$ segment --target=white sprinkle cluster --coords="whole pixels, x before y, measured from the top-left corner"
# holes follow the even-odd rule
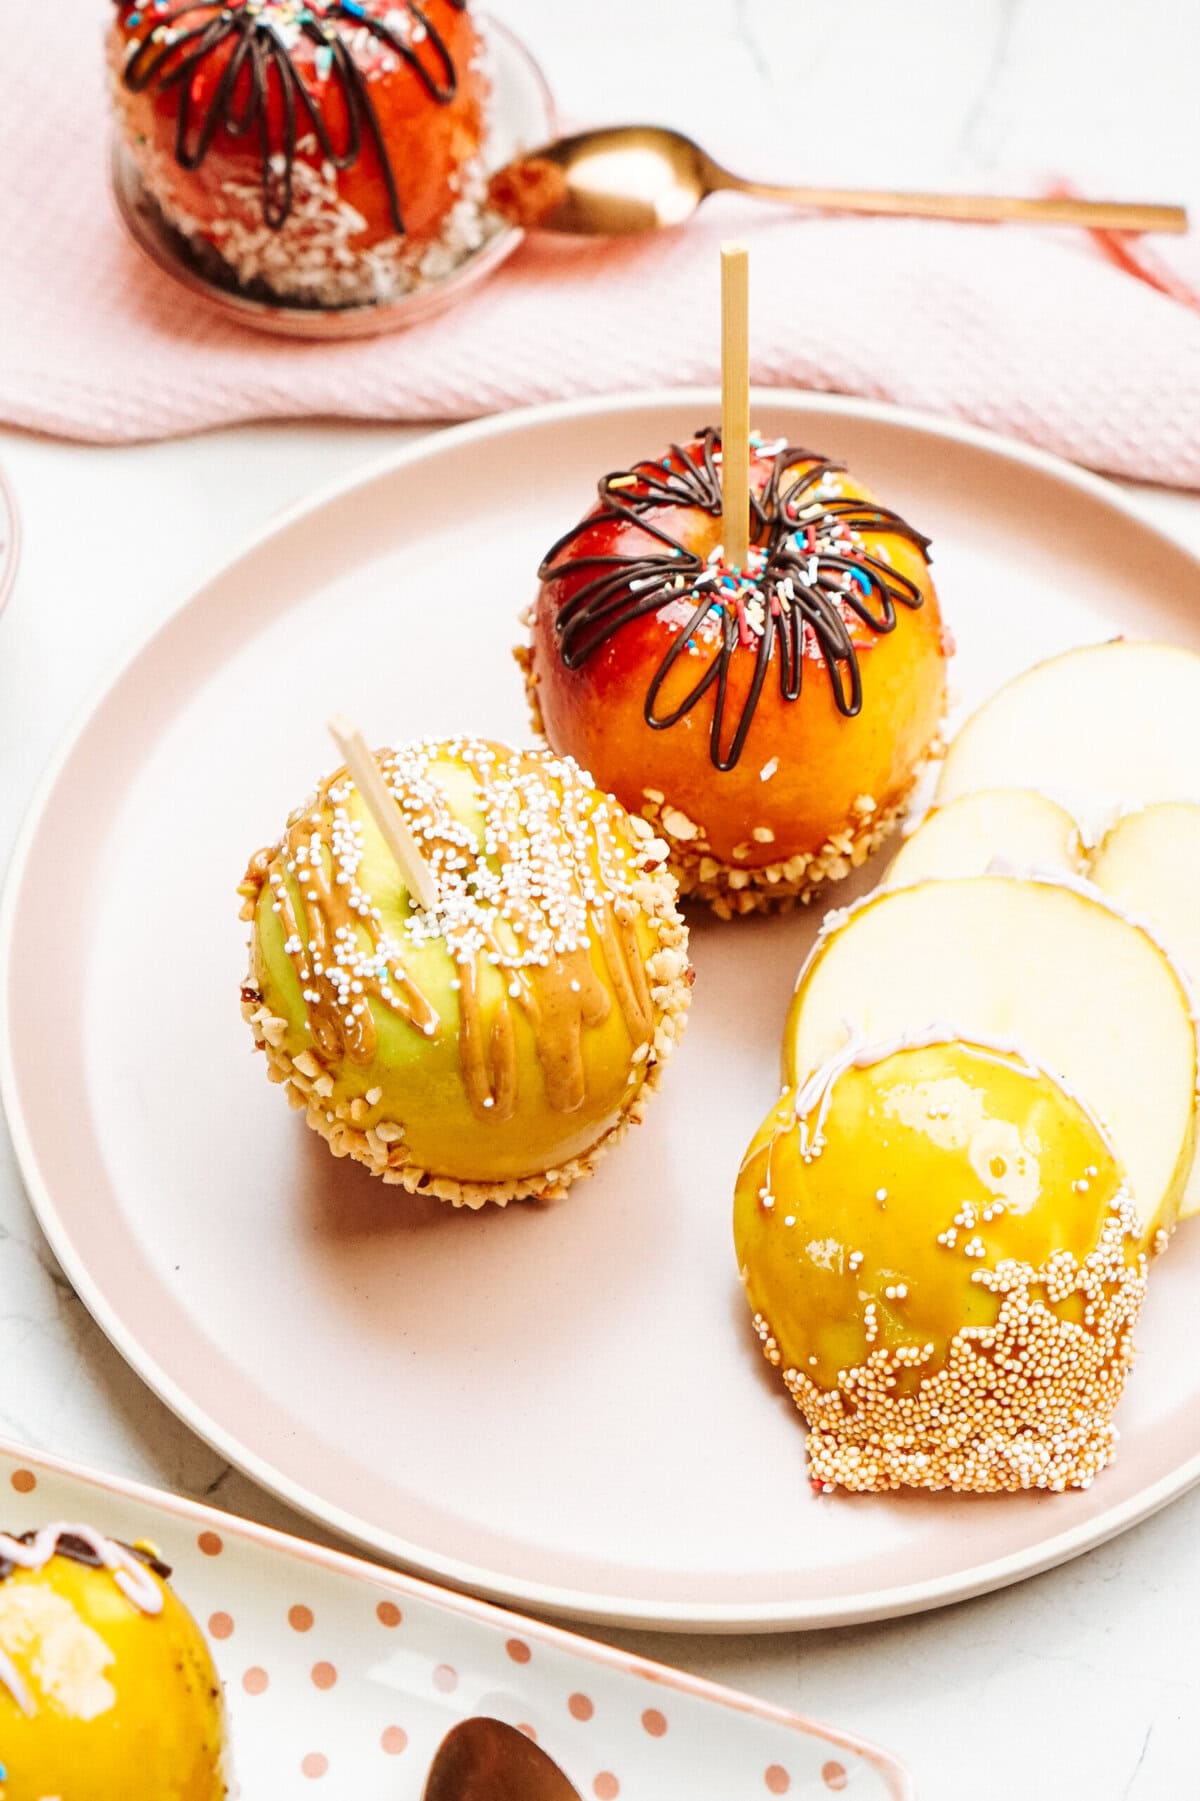
[[[316,905],[321,891],[305,884],[315,878],[336,890],[353,923],[336,925],[325,950],[293,931],[283,948],[296,962],[306,1003],[320,1002],[319,980],[330,984],[338,1012],[351,1021],[365,1014],[371,991],[397,1011],[405,1012],[406,964],[413,950],[440,944],[458,966],[480,957],[510,975],[508,993],[519,997],[523,970],[548,967],[590,943],[592,917],[607,908],[632,911],[652,835],[644,822],[622,815],[619,835],[615,807],[573,761],[542,752],[511,752],[476,739],[424,740],[378,756],[379,765],[434,875],[438,902],[427,911],[412,903],[399,924],[386,925],[380,905],[360,880],[367,843],[363,822],[352,811],[355,789],[348,775],[340,774],[296,815],[267,872],[276,911],[284,908],[290,881]]]
[[[405,922],[406,935],[415,946],[443,940],[458,961],[482,952],[493,965],[511,970],[548,965],[589,944],[589,913],[623,901],[632,908],[637,867],[614,830],[614,807],[575,762],[540,752],[511,753],[481,741],[464,738],[443,743],[423,741],[380,755],[380,766],[433,873],[439,899],[430,911],[413,910]],[[474,778],[468,794],[451,806],[443,782],[446,764],[464,764]]]

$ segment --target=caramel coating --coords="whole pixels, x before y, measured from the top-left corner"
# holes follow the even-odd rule
[[[833,672],[810,627],[805,626],[800,697],[790,700],[781,692],[778,649],[755,701],[757,640],[751,630],[729,661],[724,706],[731,722],[749,706],[753,715],[743,750],[733,768],[716,768],[709,739],[716,687],[667,730],[650,725],[645,708],[655,673],[681,637],[680,607],[670,602],[626,622],[577,668],[567,668],[560,650],[560,612],[608,559],[637,557],[658,544],[646,527],[667,533],[701,562],[716,555],[721,520],[699,506],[652,507],[638,524],[597,514],[567,552],[585,567],[563,576],[553,562],[528,617],[530,643],[518,651],[535,725],[554,749],[572,755],[632,811],[640,811],[666,840],[682,892],[706,899],[724,916],[802,898],[861,863],[899,816],[923,760],[939,751],[949,644],[925,554],[917,544],[887,528],[829,529],[828,542],[849,558],[869,558],[912,586],[921,604],[898,607],[895,628],[881,634],[847,611],[845,624],[862,680],[862,711],[847,717],[836,704]],[[715,654],[716,628],[709,622],[692,633],[654,698],[660,720],[678,708]],[[813,490],[815,506],[876,505],[869,489],[848,472],[833,470]],[[756,446],[751,457],[751,488],[761,496],[774,468],[771,455]],[[802,459],[782,474],[785,490],[808,466]],[[693,463],[701,454],[696,442],[683,448]],[[683,467],[674,451],[660,467]]]
[[[990,1491],[1086,1485],[1113,1454],[1112,1416],[1132,1355],[1131,1329],[1144,1293],[1145,1267],[1120,1166],[1100,1127],[1077,1100],[1016,1056],[954,1041],[892,1051],[872,1061],[834,1070],[828,1086],[808,1085],[798,1113],[796,1090],[787,1091],[757,1133],[740,1170],[735,1202],[735,1245],[758,1336],[810,1425],[809,1458],[819,1484],[869,1490],[909,1485]]]
[[[663,868],[666,848],[568,761],[463,737],[380,753],[380,769],[433,871],[438,901],[428,912],[415,907],[375,824],[345,771],[337,771],[290,819],[284,837],[252,858],[241,892],[253,931],[243,1010],[278,1079],[337,1155],[350,1155],[387,1181],[470,1206],[527,1195],[558,1196],[642,1109],[682,1031],[690,990],[686,930],[675,908],[675,884]]]
[[[153,1796],[155,1801],[225,1801],[228,1792],[224,1770],[225,1721],[221,1685],[200,1630],[172,1590],[155,1575],[147,1576],[162,1592],[162,1611],[149,1616],[122,1593],[108,1570],[91,1568],[59,1553],[40,1570],[15,1570],[0,1581],[0,1651],[19,1678],[25,1705],[0,1680],[0,1755],[7,1774],[0,1786],[6,1801],[74,1801],[131,1801],[134,1796]]]

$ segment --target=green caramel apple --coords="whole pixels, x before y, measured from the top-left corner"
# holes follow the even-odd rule
[[[339,769],[290,820],[282,840],[252,859],[242,891],[253,930],[244,1008],[270,1066],[336,1153],[360,1159],[385,1180],[464,1204],[559,1193],[641,1109],[681,1031],[690,989],[685,934],[661,842],[568,760],[464,738],[381,752],[376,760],[436,880],[437,902],[428,912],[414,902],[373,818],[346,772]]]

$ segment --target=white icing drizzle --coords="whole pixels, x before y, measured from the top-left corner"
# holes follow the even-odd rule
[[[1015,1060],[1026,1075],[1051,1079],[1087,1116],[1116,1160],[1109,1133],[1084,1098],[1074,1091],[1060,1074],[1044,1069],[1018,1040],[990,1037],[957,1028],[947,1022],[933,1021],[927,1026],[868,1044],[856,1027],[846,1022],[847,1042],[812,1073],[796,1091],[794,1108],[798,1121],[801,1156],[806,1159],[818,1155],[824,1143],[824,1128],[837,1081],[849,1070],[869,1068],[903,1051],[925,1049],[940,1045],[960,1044],[989,1054]],[[815,1110],[817,1116],[810,1129],[810,1119]]]
[[[89,1526],[58,1522],[43,1526],[28,1545],[0,1532],[0,1559],[25,1569],[37,1571],[43,1569],[56,1554],[60,1537],[72,1537],[83,1543],[113,1575],[117,1585],[132,1604],[148,1615],[157,1616],[164,1609],[162,1592],[149,1568],[130,1551],[101,1535]]]
[[[56,1555],[60,1538],[71,1537],[83,1543],[112,1575],[115,1583],[131,1604],[147,1615],[156,1616],[163,1611],[163,1594],[151,1571],[133,1554],[88,1526],[58,1522],[43,1526],[29,1544],[0,1532],[0,1559],[26,1570],[41,1571]],[[31,1717],[36,1710],[32,1694],[20,1673],[5,1652],[0,1647],[0,1683],[7,1687],[22,1712]]]

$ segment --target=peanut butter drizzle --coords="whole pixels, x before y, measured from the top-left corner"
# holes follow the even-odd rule
[[[530,1020],[551,1108],[567,1114],[583,1104],[586,1089],[582,1050],[582,1028],[602,1024],[611,1013],[612,999],[594,970],[586,947],[559,956],[550,965],[505,970],[505,980],[519,992],[502,995],[493,1020],[489,1054],[484,1054],[479,973],[483,953],[457,964],[460,981],[461,1042],[464,1078],[473,1110],[481,1117],[508,1119],[515,1108],[518,1088],[518,1055],[513,1009],[517,1005]]]
[[[649,980],[637,936],[632,907],[618,903],[598,916],[593,910],[591,915],[592,927],[598,937],[617,1000],[635,1043],[644,1042],[652,1036],[654,1022]]]
[[[490,931],[483,949],[455,957],[460,1018],[459,1045],[462,1073],[472,1109],[480,1119],[508,1120],[515,1112],[519,1083],[519,1060],[514,1007],[530,1020],[550,1108],[566,1114],[582,1106],[586,1093],[582,1030],[605,1023],[616,1001],[635,1045],[646,1042],[653,1032],[653,1007],[631,901],[618,901],[587,909],[591,936],[601,954],[612,991],[596,972],[587,945],[555,955],[547,964],[506,965],[501,940]],[[310,1027],[319,1052],[330,1061],[344,1054],[357,1064],[371,1063],[378,1038],[370,1006],[353,1015],[329,977],[340,926],[359,932],[364,922],[350,908],[350,889],[329,879],[334,864],[329,789],[347,778],[340,770],[321,787],[314,801],[289,829],[283,848],[259,853],[250,863],[248,880],[271,881],[286,939],[296,947],[288,952],[306,994]],[[377,977],[362,977],[364,1002],[368,992],[429,1037],[438,1030],[438,1015],[398,962],[390,967],[387,994]],[[485,1031],[481,993],[484,967],[495,967],[498,971],[504,985],[489,1032]],[[299,927],[288,879],[271,877],[272,864],[295,862],[294,882],[304,899],[304,932]],[[489,789],[488,771],[465,758],[481,787]]]
[[[473,1109],[479,1117],[507,1119],[515,1107],[518,1084],[517,1044],[512,1013],[513,1002],[524,1011],[532,1027],[550,1107],[565,1114],[579,1109],[587,1095],[582,1046],[583,1027],[601,1025],[610,1015],[614,996],[635,1044],[644,1042],[652,1033],[653,1011],[645,968],[637,939],[632,905],[618,902],[588,912],[590,929],[599,946],[612,988],[612,996],[595,971],[587,946],[558,955],[547,965],[525,965],[504,971],[509,992],[502,996],[493,1022],[490,1057],[484,1055],[478,960],[458,963],[464,1077]],[[472,772],[483,787],[489,787],[487,771],[472,763]],[[490,948],[499,953],[499,943],[492,937]]]

